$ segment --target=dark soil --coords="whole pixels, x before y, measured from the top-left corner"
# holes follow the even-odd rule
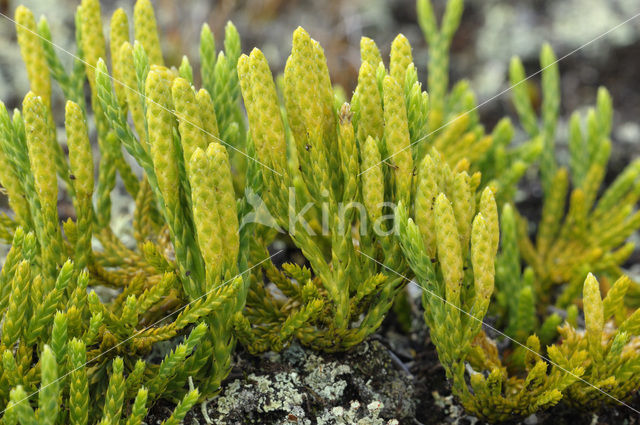
[[[363,406],[376,400],[385,404],[379,415],[383,422],[357,422],[369,424],[388,424],[394,418],[398,424],[417,425],[457,424],[462,425],[483,424],[475,418],[468,416],[452,396],[444,371],[438,360],[437,353],[429,340],[426,328],[419,316],[415,313],[414,328],[410,334],[402,333],[392,313],[383,324],[379,332],[373,335],[365,342],[344,353],[328,354],[314,352],[295,344],[279,355],[272,353],[253,356],[242,350],[237,352],[234,367],[219,396],[206,403],[206,411],[213,423],[236,424],[340,424],[349,422],[323,422],[334,407],[341,406],[346,410],[355,399]],[[300,377],[300,385],[295,386],[294,391],[300,394],[303,401],[290,411],[279,409],[264,413],[260,411],[261,401],[256,399],[251,403],[239,405],[225,414],[220,414],[218,400],[231,389],[240,397],[245,397],[259,385],[263,378],[276,382],[282,373]],[[592,424],[597,425],[640,424],[640,416],[625,406],[604,406],[596,413],[578,410],[562,403],[528,418],[515,419],[508,424],[552,425]],[[344,381],[344,388],[338,398],[328,397],[304,381],[315,372],[307,367],[311,356],[320,357],[319,368],[348,366],[351,371],[337,374],[335,382]],[[168,403],[159,402],[152,409],[146,421],[149,425],[162,423],[173,407]],[[185,418],[185,424],[206,424],[201,405],[197,405]],[[627,401],[634,408],[640,410],[640,394]],[[281,398],[283,394],[273,393],[267,397]],[[238,383],[244,390],[238,393]]]

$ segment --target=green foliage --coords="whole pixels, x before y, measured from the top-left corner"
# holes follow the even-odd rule
[[[563,398],[570,404],[595,409],[604,402],[613,403],[625,399],[639,387],[633,374],[637,367],[637,347],[625,331],[635,326],[637,312],[628,312],[624,306],[625,292],[634,286],[622,273],[620,266],[633,251],[633,244],[624,242],[638,227],[634,206],[637,201],[637,165],[633,161],[607,190],[600,190],[611,147],[612,103],[606,89],[599,89],[597,106],[588,112],[584,131],[579,114],[571,116],[569,141],[569,172],[557,163],[554,155],[555,135],[559,113],[559,71],[553,51],[546,45],[541,54],[543,100],[540,118],[535,114],[522,64],[514,58],[510,70],[514,103],[524,129],[531,141],[505,155],[504,142],[511,139],[514,130],[508,120],[503,120],[493,132],[495,145],[478,167],[483,174],[480,184],[474,184],[469,196],[469,179],[458,165],[451,171],[442,165],[442,157],[436,152],[427,155],[418,170],[417,192],[413,208],[401,207],[396,210],[396,228],[403,251],[419,285],[424,289],[425,318],[441,361],[452,381],[453,391],[468,410],[489,421],[507,420],[516,415],[525,416],[556,403]],[[497,224],[494,236],[477,231],[468,254],[471,209],[462,207],[477,198],[478,211],[490,191],[475,196],[476,187],[491,187],[501,203],[513,199],[515,183],[541,151],[540,173],[544,196],[544,205],[535,245],[529,241],[526,223],[508,203],[501,209],[501,249],[499,255],[486,261],[484,269],[491,271],[485,295],[488,299],[493,291],[493,271],[495,265],[496,301],[489,312],[497,317],[498,334],[511,340],[511,347],[503,353],[498,352],[496,342],[481,331],[480,324],[488,309],[478,309],[482,299],[477,269],[484,270],[477,261],[479,251],[495,255],[496,251],[478,250],[482,239],[497,250]],[[429,44],[443,43],[429,1],[418,1],[420,22]],[[596,280],[589,271],[617,280],[603,302]],[[578,330],[578,307],[570,306],[580,295],[584,283],[583,301],[586,332]],[[453,21],[461,2],[449,1],[444,21]],[[566,322],[556,313],[547,315],[550,302],[567,309]],[[564,208],[569,188],[569,176],[573,185],[567,213]],[[437,90],[431,92],[431,117],[437,104],[433,100]],[[510,156],[511,171],[500,165]],[[506,179],[514,183],[506,187],[498,183]],[[457,125],[455,120],[444,132]],[[527,267],[522,269],[521,256]],[[543,352],[540,343],[548,346]]]
[[[17,31],[32,90],[24,99],[22,110],[10,115],[3,104],[0,110],[0,181],[7,191],[14,216],[3,220],[3,237],[13,244],[1,272],[0,312],[2,316],[0,405],[7,423],[119,423],[126,418],[128,424],[140,424],[152,402],[161,398],[179,403],[168,423],[178,423],[199,398],[217,393],[230,368],[230,357],[235,344],[231,319],[243,306],[249,280],[243,278],[235,194],[232,184],[231,167],[225,147],[219,144],[215,103],[225,98],[218,111],[242,120],[238,100],[239,88],[230,72],[216,67],[218,77],[227,79],[212,89],[231,93],[196,91],[191,85],[192,71],[185,60],[179,75],[163,66],[154,15],[149,1],[137,1],[133,22],[137,41],[130,45],[128,16],[120,9],[111,17],[111,64],[115,81],[109,75],[104,61],[106,52],[99,1],[83,0],[76,16],[79,59],[68,73],[54,51],[47,22],[43,18],[37,30],[30,11],[22,6],[16,12]],[[118,173],[136,204],[133,228],[135,248],[116,237],[111,226],[111,194]],[[50,76],[59,83],[66,97],[65,124],[69,157],[65,157],[56,139],[50,107]],[[57,206],[59,175],[74,204],[75,217],[60,224]],[[231,62],[238,59],[241,42],[231,23],[227,28],[227,52]],[[95,120],[99,151],[99,170],[94,182],[94,163],[88,121]],[[147,357],[158,342],[169,341],[174,347],[158,365]],[[91,89],[91,103],[85,106],[82,91],[86,75]],[[134,159],[144,172],[136,176],[128,164]],[[105,288],[115,289],[117,295],[105,295]],[[129,112],[135,127],[127,124]]]
[[[532,268],[528,267],[522,272],[520,253],[518,249],[518,241],[516,216],[513,207],[507,203],[503,208],[501,215],[501,251],[496,260],[496,297],[495,312],[497,316],[505,319],[505,333],[521,343],[525,343],[530,334],[536,333],[540,340],[542,346],[551,343],[557,335],[557,328],[564,320],[556,313],[549,315],[540,323],[536,306],[545,306],[538,301],[543,296],[537,292],[535,282],[536,277]],[[523,347],[516,347],[518,353],[514,356],[523,360]]]
[[[551,47],[544,45],[541,54],[542,103],[538,117],[521,61],[513,59],[510,70],[514,104],[526,140],[512,148],[516,127],[505,117],[488,133],[479,121],[476,99],[467,80],[449,85],[449,50],[463,11],[463,0],[450,0],[439,24],[430,0],[417,0],[418,20],[430,50],[426,91],[420,82],[408,40],[400,33],[392,43],[387,67],[374,40],[363,36],[357,86],[350,99],[331,83],[324,51],[301,27],[294,32],[291,54],[277,85],[260,49],[243,56],[238,32],[230,22],[225,29],[224,49],[217,53],[214,35],[205,23],[200,39],[201,89],[194,88],[194,69],[185,55],[177,69],[165,65],[151,1],[137,0],[133,17],[134,41],[126,12],[116,9],[110,21],[109,68],[99,0],[83,0],[76,14],[77,58],[68,72],[55,51],[47,20],[37,23],[26,7],[16,9],[17,36],[31,86],[20,109],[11,113],[0,103],[0,180],[13,214],[0,216],[0,239],[12,244],[0,273],[0,407],[6,424],[141,424],[153,402],[163,399],[177,404],[166,424],[179,424],[198,400],[216,395],[229,371],[237,339],[252,353],[281,349],[293,339],[321,351],[340,351],[355,346],[377,330],[395,301],[397,314],[410,311],[404,287],[410,277],[423,289],[424,317],[455,395],[469,412],[492,422],[528,415],[564,400],[573,405],[595,409],[604,403],[625,399],[640,387],[640,311],[624,307],[638,289],[620,269],[635,247],[625,241],[640,225],[635,205],[640,195],[640,163],[634,160],[608,188],[601,189],[611,148],[612,102],[605,89],[599,89],[596,106],[583,117],[574,113],[569,124],[569,161],[565,166],[554,159],[560,105],[559,70]],[[528,224],[513,207],[519,180],[538,158],[544,201],[535,241],[529,239]],[[130,244],[114,231],[111,194],[119,176],[135,205]],[[51,78],[57,82],[67,100],[64,115],[68,157],[58,143],[51,97]],[[269,253],[276,238],[301,251],[305,263],[274,264]],[[57,203],[62,191],[73,201],[74,215],[61,224]],[[90,102],[84,100],[85,81],[90,86]],[[484,333],[485,315],[495,327]],[[89,128],[96,128],[95,153]]]
[[[543,93],[543,107],[540,128],[531,125],[538,122],[522,84],[514,92],[514,99],[524,128],[531,133],[544,135],[545,148],[540,170],[544,193],[542,215],[533,243],[529,238],[528,225],[524,219],[518,219],[519,248],[523,258],[535,274],[533,289],[542,306],[553,302],[564,309],[581,294],[582,283],[589,271],[616,280],[622,273],[620,266],[633,252],[634,244],[626,239],[640,227],[640,214],[633,211],[640,194],[640,162],[634,161],[626,167],[609,187],[602,188],[611,149],[612,101],[606,89],[599,88],[596,106],[588,111],[585,121],[576,111],[571,117],[569,128],[569,168],[558,165],[553,154],[553,135],[558,119],[559,90],[557,86],[558,67],[553,61],[554,56],[549,46],[544,46],[541,56]],[[514,58],[511,69],[512,82],[521,80],[523,70],[519,61]],[[552,289],[561,285],[563,289],[556,295]]]
[[[246,143],[245,117],[238,106],[240,99],[240,88],[236,69],[241,53],[240,37],[234,25],[229,21],[225,28],[224,50],[216,54],[216,47],[214,37],[208,25],[204,24],[201,31],[200,50],[201,68],[200,72],[203,86],[211,95],[216,116],[216,120],[211,123],[216,125],[215,131],[205,128],[209,132],[213,133],[219,141],[224,141],[230,148],[230,160],[233,168],[238,171],[234,174],[234,184],[238,193],[243,193],[245,184],[244,179],[248,163],[252,159],[245,153]]]
[[[484,189],[477,205],[474,197],[462,196],[445,183],[465,178],[465,173],[454,173],[444,172],[442,181],[433,185],[436,195],[432,219],[426,229],[421,224],[423,212],[416,212],[415,220],[408,217],[409,212],[401,205],[396,211],[396,224],[400,243],[419,285],[424,289],[423,300],[425,319],[430,330],[431,339],[437,348],[440,361],[452,383],[452,390],[466,409],[479,417],[492,421],[508,420],[515,415],[525,416],[557,403],[562,396],[562,390],[574,382],[582,373],[581,368],[572,369],[570,374],[555,366],[548,372],[548,364],[536,354],[540,349],[539,339],[532,335],[527,341],[528,351],[524,371],[524,377],[510,376],[501,361],[495,343],[482,331],[482,321],[487,311],[494,286],[494,269],[498,240],[497,208],[490,189]],[[463,216],[454,212],[463,209],[469,214]]]
[[[278,227],[284,230],[310,263],[311,269],[288,263],[280,270],[269,261],[253,276],[254,282],[249,293],[245,317],[237,316],[235,322],[242,341],[253,351],[279,349],[294,335],[304,344],[327,351],[343,350],[356,344],[377,329],[402,285],[397,278],[366,257],[382,258],[395,267],[402,267],[388,224],[383,216],[383,205],[370,201],[377,196],[382,203],[385,187],[381,180],[377,186],[371,184],[371,178],[382,177],[380,173],[359,174],[363,167],[358,160],[360,155],[349,105],[343,105],[338,114],[334,110],[333,94],[323,50],[301,27],[294,34],[292,52],[285,69],[283,91],[286,120],[282,121],[275,83],[263,54],[255,48],[249,56],[243,55],[238,62],[238,73],[248,115],[251,140],[258,158],[266,167],[253,170],[259,175],[247,179],[253,192],[261,194]],[[386,121],[395,120],[387,128],[385,139],[399,150],[408,145],[408,127],[402,90],[392,77],[386,76],[384,82],[390,111],[384,115]],[[410,196],[412,171],[410,166],[388,175],[389,193],[392,198]],[[266,257],[265,248],[274,236],[272,229],[257,227],[256,259]],[[281,300],[263,284],[262,272],[287,298]],[[352,234],[352,226],[363,229],[355,240]],[[386,235],[376,236],[374,227],[388,230]],[[357,208],[349,203],[362,202],[368,208]],[[376,142],[370,141],[371,150],[377,151]],[[380,168],[379,158],[374,165]],[[368,193],[370,187],[377,193]]]
[[[350,103],[342,105],[337,115],[323,49],[300,27],[294,34],[292,52],[288,59],[278,93],[264,56],[258,49],[238,61],[238,73],[248,116],[252,147],[263,166],[246,179],[252,192],[260,194],[277,227],[286,233],[310,264],[310,270],[290,265],[279,271],[270,261],[263,268],[266,275],[254,274],[245,317],[236,316],[236,327],[244,343],[254,351],[279,348],[287,341],[282,337],[295,335],[305,344],[325,350],[340,350],[357,343],[377,328],[403,283],[376,261],[395,271],[409,271],[393,238],[393,205],[401,201],[418,209],[428,209],[428,202],[421,196],[416,174],[420,174],[425,153],[432,148],[440,149],[443,158],[437,165],[466,171],[468,181],[457,188],[471,197],[484,178],[503,199],[509,199],[526,168],[540,154],[541,144],[537,138],[516,151],[507,150],[513,131],[508,121],[501,122],[492,135],[486,135],[474,110],[476,99],[465,81],[448,91],[448,61],[433,56],[429,65],[433,75],[428,84],[434,87],[431,97],[421,89],[408,40],[400,34],[392,43],[388,72],[374,40],[364,37],[361,42],[362,63],[357,85]],[[428,40],[445,58],[462,9],[462,2],[453,2],[447,10],[442,32]],[[257,227],[261,237],[254,257],[264,258],[264,249],[275,235],[272,229]],[[285,295],[285,300],[263,288],[264,277]],[[282,332],[284,323],[301,327],[295,333]],[[311,307],[311,302],[322,302],[322,310]],[[207,31],[203,31],[203,39],[211,39]],[[278,111],[286,111],[282,120]],[[423,1],[421,8],[431,8]],[[431,25],[428,18],[422,25]]]
[[[427,65],[428,77],[427,91],[428,95],[428,117],[422,131],[416,134],[412,133],[412,146],[414,153],[414,159],[420,159],[434,147],[443,155],[450,166],[454,167],[461,160],[465,159],[470,162],[471,171],[480,171],[482,175],[482,186],[491,186],[496,193],[496,198],[500,204],[507,202],[515,195],[517,184],[526,171],[537,159],[543,151],[543,140],[537,132],[531,132],[529,140],[514,148],[509,147],[515,131],[509,118],[502,119],[488,136],[479,121],[476,98],[468,81],[462,80],[449,89],[449,51],[453,37],[459,25],[464,6],[464,0],[451,0],[447,2],[442,22],[438,25],[431,0],[417,0],[417,18],[429,48],[430,58]],[[405,91],[412,92],[416,77],[410,77],[411,72],[407,72]],[[414,110],[414,106],[407,104],[408,111]]]
[[[631,281],[624,275],[615,282],[604,299],[601,296],[599,284],[593,275],[589,274],[585,281],[583,291],[585,326],[587,332],[579,332],[567,323],[560,330],[562,344],[558,347],[553,346],[549,350],[549,357],[561,366],[566,368],[578,364],[585,368],[584,380],[594,385],[586,385],[582,382],[568,388],[566,396],[571,404],[595,409],[604,402],[610,402],[612,397],[624,399],[639,387],[640,354],[637,349],[637,333],[640,326],[640,308],[627,316],[627,312],[620,306]]]
[[[34,233],[25,234],[19,227],[15,234],[9,263],[5,263],[3,273],[11,287],[8,304],[3,310],[3,324],[1,341],[3,386],[0,390],[0,401],[7,423],[68,423],[77,424],[118,422],[133,400],[131,423],[140,423],[151,400],[159,397],[180,399],[191,372],[186,366],[195,354],[196,348],[208,331],[206,324],[201,323],[193,328],[186,339],[158,365],[140,359],[141,355],[151,347],[144,347],[143,331],[126,337],[116,331],[125,332],[122,316],[118,317],[98,300],[93,291],[83,305],[67,294],[78,296],[78,288],[84,292],[90,276],[85,272],[76,272],[72,261],[63,264],[56,279],[54,289],[46,296],[37,293],[43,282],[36,273],[40,268],[33,251]],[[88,336],[97,319],[99,328],[97,338]],[[193,403],[193,393],[188,393],[183,403]],[[174,415],[183,414],[178,407]],[[92,321],[82,320],[89,314]],[[22,259],[16,264],[13,259],[17,257]],[[173,389],[165,388],[170,381]],[[136,301],[134,295],[126,300]]]

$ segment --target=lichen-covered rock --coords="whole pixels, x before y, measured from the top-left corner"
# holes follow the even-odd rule
[[[366,342],[346,353],[332,355],[313,352],[295,344],[279,354],[270,353],[257,357],[241,355],[238,359],[232,376],[218,397],[193,409],[184,421],[188,424],[217,424],[221,425],[244,424],[304,424],[333,425],[350,424],[375,425],[398,424],[415,415],[415,403],[413,377],[393,361],[393,356],[381,342],[375,340]]]

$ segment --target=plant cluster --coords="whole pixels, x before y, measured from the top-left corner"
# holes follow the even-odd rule
[[[3,353],[3,407],[7,423],[32,423],[33,417],[43,423],[119,423],[124,413],[128,424],[141,423],[152,401],[161,398],[179,402],[168,423],[178,423],[201,396],[215,394],[229,371],[234,342],[230,324],[233,316],[243,305],[248,282],[238,271],[240,243],[230,162],[225,148],[219,142],[218,121],[232,128],[238,115],[237,96],[224,85],[235,77],[235,62],[240,51],[239,36],[231,24],[227,29],[226,52],[216,58],[211,32],[203,28],[203,51],[210,50],[202,73],[222,86],[213,99],[208,90],[193,91],[189,64],[185,59],[178,72],[163,66],[153,10],[149,1],[138,1],[134,10],[135,45],[130,45],[127,15],[119,8],[111,19],[111,64],[116,84],[112,85],[104,60],[106,53],[99,2],[84,0],[77,11],[79,57],[72,72],[67,74],[53,49],[46,19],[37,24],[30,10],[20,6],[16,11],[18,38],[33,89],[12,117],[1,107],[2,181],[15,215],[6,221],[5,232],[13,237],[12,246],[2,269]],[[111,229],[111,195],[119,173],[137,208],[132,225],[137,246],[126,246]],[[68,98],[65,110],[67,158],[56,139],[50,92],[50,77],[57,81]],[[75,207],[75,220],[60,221],[57,208],[59,176]],[[94,163],[88,128],[89,119],[94,119],[100,153],[98,179],[94,183]],[[157,361],[152,361],[155,346],[167,340],[172,348]],[[144,171],[141,178],[134,173],[126,159],[122,146]],[[81,89],[88,78],[91,103],[87,106]],[[30,396],[40,388],[37,410],[32,409]],[[110,296],[99,288],[115,288],[117,296]],[[126,111],[130,111],[135,130],[127,124]]]
[[[542,103],[539,117],[530,97],[522,63],[514,58],[510,72],[519,127],[505,117],[490,132],[480,123],[475,96],[467,81],[449,85],[449,48],[463,13],[463,0],[449,0],[440,23],[429,0],[417,0],[418,19],[429,47],[428,82],[423,89],[408,40],[400,34],[393,42],[387,67],[374,40],[363,37],[357,87],[350,99],[332,85],[323,48],[302,28],[296,29],[283,76],[274,79],[265,57],[258,48],[243,56],[239,36],[231,22],[225,29],[224,49],[217,53],[214,37],[206,24],[201,31],[199,79],[186,56],[177,68],[165,65],[150,0],[136,1],[131,41],[127,14],[119,8],[111,18],[108,50],[98,0],[83,0],[76,14],[77,57],[70,72],[61,64],[45,18],[38,23],[24,6],[15,10],[18,39],[31,87],[19,111],[0,107],[0,178],[13,214],[0,216],[0,237],[12,245],[0,273],[0,404],[4,423],[141,424],[153,400],[165,399],[178,404],[166,424],[178,424],[195,402],[217,394],[231,367],[231,356],[238,342],[251,352],[279,351],[294,338],[313,349],[332,352],[349,349],[374,333],[395,303],[399,319],[409,300],[404,289],[411,280],[423,289],[424,318],[455,395],[469,412],[492,422],[530,414],[563,401],[591,409],[628,398],[640,385],[640,312],[627,294],[638,290],[620,267],[635,248],[627,239],[640,225],[640,215],[633,210],[640,194],[640,168],[636,160],[606,189],[601,188],[611,147],[612,101],[604,88],[584,120],[576,112],[570,122],[568,167],[556,161],[555,144],[560,107],[558,63],[550,46],[541,49]],[[520,180],[537,161],[543,195],[542,217],[533,236],[513,202]],[[136,207],[130,229],[135,241],[129,244],[112,227],[112,197],[118,175]],[[306,263],[276,265],[269,250],[276,238],[301,251]],[[59,143],[50,81],[56,80],[67,100],[64,113],[65,143]],[[57,203],[62,192],[74,203],[74,218],[60,218]],[[511,143],[521,126],[523,141]],[[495,326],[482,326],[487,315]],[[90,142],[95,134],[98,156]]]

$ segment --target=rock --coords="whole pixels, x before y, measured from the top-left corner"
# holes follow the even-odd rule
[[[356,424],[369,425],[398,424],[415,416],[415,390],[412,376],[395,363],[389,351],[380,341],[370,340],[345,353],[329,354],[314,352],[295,344],[278,354],[268,353],[255,358],[244,353],[239,356],[232,374],[235,378],[228,379],[219,396],[193,409],[185,420],[186,424],[200,424],[211,423],[226,425],[251,423],[260,424],[314,424],[323,425]]]

